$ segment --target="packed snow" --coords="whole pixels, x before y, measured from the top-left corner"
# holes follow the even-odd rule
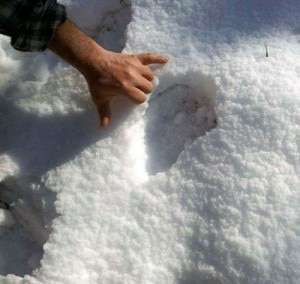
[[[277,0],[134,0],[130,1],[64,0],[69,16],[80,28],[106,48],[126,53],[153,52],[169,56],[170,61],[165,67],[153,66],[157,74],[156,89],[145,104],[136,107],[123,98],[114,102],[112,126],[105,130],[99,130],[97,114],[89,96],[83,77],[74,69],[49,52],[41,53],[21,53],[11,49],[8,37],[0,37],[0,283],[58,284],[81,283],[175,283],[182,284],[205,283],[298,284],[300,277],[300,57],[300,2],[296,0],[283,1]]]

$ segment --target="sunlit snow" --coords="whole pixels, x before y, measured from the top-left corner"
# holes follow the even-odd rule
[[[69,17],[90,36],[108,49],[127,53],[154,52],[169,56],[170,62],[163,68],[153,66],[157,73],[156,89],[144,105],[136,107],[123,98],[114,102],[112,125],[106,130],[99,130],[97,114],[89,96],[83,77],[74,69],[49,52],[27,54],[13,51],[6,36],[0,38],[0,283],[58,284],[81,283],[87,284],[102,283],[238,284],[299,283],[300,275],[300,44],[300,1],[262,0],[135,0],[129,1],[65,0]]]

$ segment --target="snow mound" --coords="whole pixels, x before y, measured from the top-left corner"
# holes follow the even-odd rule
[[[113,48],[122,48],[126,37],[125,53],[134,53],[150,51],[168,55],[171,63],[157,72],[160,78],[157,90],[146,104],[135,108],[124,100],[115,101],[112,106],[114,117],[111,127],[100,132],[97,128],[97,117],[86,97],[86,90],[82,78],[51,55],[25,55],[9,50],[8,42],[1,38],[0,48],[3,70],[12,70],[10,74],[1,71],[0,120],[2,165],[7,164],[9,169],[3,174],[4,184],[13,193],[4,195],[16,205],[15,226],[6,229],[0,240],[1,247],[0,266],[4,275],[11,273],[25,277],[8,276],[0,279],[4,283],[88,283],[217,283],[248,284],[287,283],[297,284],[300,278],[299,215],[300,162],[299,158],[300,132],[300,69],[299,20],[300,4],[299,0],[283,1],[195,0],[191,1],[133,0],[130,8],[126,1],[65,0],[71,18],[96,39]],[[42,245],[49,235],[53,207],[48,211],[42,204],[55,204],[55,209],[61,216],[55,219],[49,239]],[[17,176],[37,175],[37,179],[24,182]],[[56,197],[46,195],[44,187],[56,192]],[[219,125],[213,130],[208,132],[215,124],[216,117]],[[43,98],[47,92],[51,93],[51,98]],[[266,44],[270,55],[266,57]],[[16,256],[12,262],[8,255]],[[131,20],[128,29],[124,27]],[[11,175],[16,177],[10,182]]]

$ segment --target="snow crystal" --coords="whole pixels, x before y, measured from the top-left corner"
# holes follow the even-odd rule
[[[87,33],[107,48],[128,53],[155,52],[169,56],[170,62],[161,69],[154,68],[159,77],[156,90],[142,106],[134,107],[125,100],[115,101],[112,107],[114,116],[110,129],[99,131],[96,113],[89,99],[84,80],[76,71],[49,53],[27,55],[10,49],[7,37],[0,37],[0,163],[2,186],[9,188],[4,195],[6,201],[14,203],[18,210],[10,210],[17,224],[0,232],[0,283],[179,283],[183,284],[198,283],[297,283],[300,277],[299,206],[300,85],[299,0],[275,1],[203,0],[184,1],[176,0],[102,1],[64,0],[70,17]]]

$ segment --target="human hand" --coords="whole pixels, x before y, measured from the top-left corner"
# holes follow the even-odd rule
[[[125,96],[137,103],[143,103],[146,99],[146,95],[152,92],[154,87],[152,82],[155,76],[154,72],[150,69],[148,65],[155,64],[165,64],[168,60],[166,57],[149,53],[136,55],[129,55],[111,52],[106,50],[86,35],[73,23],[69,20],[67,20],[57,28],[48,46],[48,48],[80,71],[86,79],[93,101],[97,108],[99,114],[101,127],[107,127],[111,119],[110,103],[113,98],[119,96]]]
[[[154,88],[154,86],[152,82],[155,76],[154,72],[150,69],[148,65],[153,64],[164,64],[168,62],[168,58],[159,55],[148,53],[145,54],[131,55],[116,53],[101,49],[98,54],[92,55],[93,60],[91,60],[92,64],[87,66],[86,70],[82,72],[86,79],[93,101],[97,108],[100,120],[100,126],[106,128],[110,122],[112,116],[110,107],[110,103],[113,98],[120,96],[124,96],[130,99],[134,102],[138,104],[145,102],[146,98],[146,95],[152,92]]]

